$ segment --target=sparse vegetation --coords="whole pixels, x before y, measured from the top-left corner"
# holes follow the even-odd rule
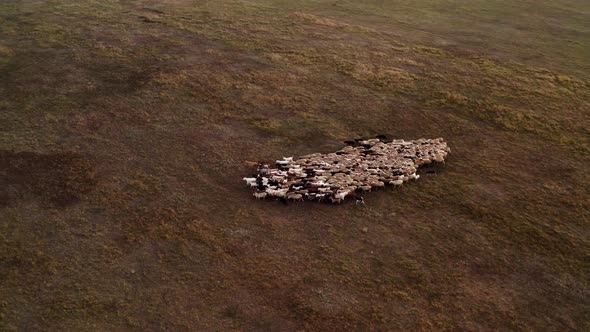
[[[534,1],[379,1],[375,0],[129,1],[0,1],[0,330],[588,330],[590,301],[589,174],[590,144],[590,40],[588,3],[580,0]],[[240,180],[251,171],[242,166],[244,160],[265,160],[341,148],[343,140],[384,133],[401,138],[444,137],[453,151],[446,164],[401,189],[367,194],[367,207],[255,202]]]

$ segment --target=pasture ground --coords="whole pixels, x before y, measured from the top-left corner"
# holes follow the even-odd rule
[[[292,0],[129,0],[31,1],[0,1],[0,330],[152,330],[428,330],[590,330],[590,61],[590,2],[581,0],[526,1]],[[444,137],[453,150],[448,162],[414,183],[365,195],[366,207],[254,201],[240,179],[248,173],[243,160],[273,160],[278,157],[337,150],[346,139],[384,134],[406,139]]]

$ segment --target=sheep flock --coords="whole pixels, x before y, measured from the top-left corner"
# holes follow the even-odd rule
[[[420,178],[416,173],[418,167],[435,162],[443,163],[450,150],[443,138],[431,139],[422,139],[407,141],[400,139],[387,141],[382,138],[374,139],[348,141],[347,146],[336,152],[324,154],[320,153],[309,154],[298,158],[288,157],[276,161],[276,168],[271,168],[268,164],[258,163],[256,174],[243,179],[254,191],[253,195],[258,199],[273,198],[283,200],[303,201],[305,200],[341,203],[348,197],[356,198],[357,203],[365,203],[361,193],[381,188],[387,185],[400,186],[405,182]]]

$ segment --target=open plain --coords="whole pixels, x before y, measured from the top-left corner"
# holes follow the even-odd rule
[[[507,330],[590,331],[590,2],[582,0],[454,0],[444,1],[422,0],[4,0],[0,2],[0,330],[43,331],[192,331],[445,330],[468,331]],[[402,139],[443,137],[452,150],[445,163],[422,173],[421,180],[365,194],[365,206],[255,200],[241,178],[252,172],[243,163],[340,150],[345,140],[381,134]]]

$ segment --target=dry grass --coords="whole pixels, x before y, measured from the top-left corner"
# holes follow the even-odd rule
[[[587,30],[588,6],[582,1],[567,0],[536,4],[534,16],[526,2],[451,2],[445,9],[430,1],[327,1],[78,1],[0,2],[0,330],[588,330],[590,256],[588,187],[590,78],[585,57],[590,49]],[[419,182],[366,195],[367,207],[253,201],[240,179],[249,173],[243,160],[266,160],[340,148],[343,140],[386,133],[401,138],[444,137],[454,151],[445,165],[425,171]]]

